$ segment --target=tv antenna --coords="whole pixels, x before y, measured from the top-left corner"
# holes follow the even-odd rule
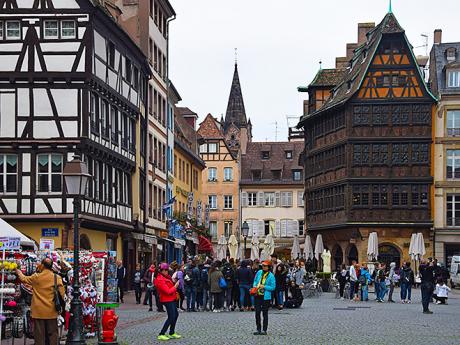
[[[278,134],[278,122],[277,121],[273,122],[270,124],[275,125],[275,142],[277,142]]]

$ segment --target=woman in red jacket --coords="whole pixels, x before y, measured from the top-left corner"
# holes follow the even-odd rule
[[[161,263],[159,267],[159,273],[154,282],[156,288],[159,295],[160,302],[163,304],[166,309],[168,318],[165,322],[157,339],[161,341],[166,341],[170,339],[179,339],[182,337],[175,332],[175,326],[179,315],[176,304],[177,289],[179,282],[174,283],[169,274],[169,265],[166,263]],[[169,327],[169,335],[166,334]]]

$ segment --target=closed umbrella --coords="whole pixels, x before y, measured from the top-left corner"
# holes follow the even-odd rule
[[[221,236],[218,242],[217,251],[217,258],[218,260],[222,260],[227,257],[226,256],[227,245],[227,241],[224,235],[221,235]]]
[[[259,240],[257,236],[255,234],[252,238],[251,245],[251,260],[255,260],[260,258]]]
[[[310,259],[311,261],[314,257],[314,252],[311,240],[311,238],[308,234],[305,239],[304,250],[304,256],[306,260]]]
[[[409,247],[409,254],[411,258],[411,260],[416,260],[416,255],[417,257],[416,251],[417,243],[417,234],[412,232],[411,239]]]
[[[230,255],[230,258],[234,258],[235,259],[237,258],[238,248],[238,242],[235,235],[232,234],[229,239],[228,243],[228,247]]]
[[[294,236],[293,245],[292,244],[291,255],[291,259],[294,260],[298,258],[301,254],[301,252],[299,240],[297,236]]]
[[[423,235],[422,233],[418,233],[417,236],[417,252],[418,260],[421,260],[426,253],[425,245]]]
[[[319,260],[321,255],[324,250],[323,240],[322,239],[322,235],[320,234],[318,235],[317,236],[315,246],[315,250],[314,252],[316,260],[320,261]]]
[[[262,251],[262,259],[265,260],[269,259],[270,257],[270,255],[272,255],[274,251],[275,245],[273,238],[271,234],[270,234],[266,236],[264,243],[264,248]]]
[[[377,233],[375,232],[373,232],[369,234],[368,243],[368,247],[367,252],[368,260],[371,261],[376,260],[378,256],[378,240]]]

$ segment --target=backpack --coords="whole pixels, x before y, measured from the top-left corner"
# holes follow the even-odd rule
[[[203,285],[206,286],[208,285],[208,269],[202,269],[200,273],[200,279]]]
[[[193,274],[193,272],[191,267],[188,267],[185,272],[184,278],[184,282],[188,285],[190,285],[194,282],[192,280]]]
[[[223,271],[223,275],[225,279],[225,280],[229,281],[233,280],[233,269],[229,266],[225,267],[224,267]]]
[[[367,284],[367,280],[365,276],[365,275],[362,274],[360,275],[358,280],[361,285],[367,285],[366,282]]]

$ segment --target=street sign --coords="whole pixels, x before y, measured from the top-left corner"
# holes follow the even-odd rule
[[[58,237],[59,235],[59,229],[57,228],[42,228],[42,237]]]
[[[15,250],[20,249],[20,238],[18,237],[0,237],[0,250]]]

